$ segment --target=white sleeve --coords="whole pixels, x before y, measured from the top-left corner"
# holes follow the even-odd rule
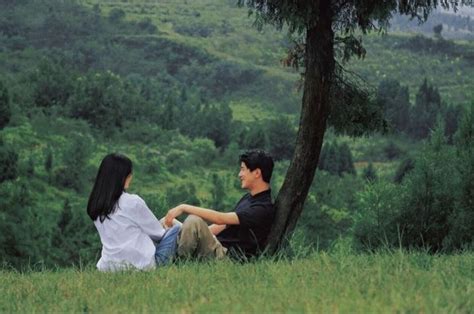
[[[157,241],[161,240],[165,232],[165,230],[162,225],[156,217],[147,206],[144,200],[138,197],[136,208],[136,213],[135,217],[136,222],[143,232],[147,234],[152,240]]]

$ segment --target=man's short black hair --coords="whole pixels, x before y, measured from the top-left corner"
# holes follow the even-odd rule
[[[249,150],[244,153],[239,157],[239,161],[244,163],[249,170],[253,171],[258,168],[262,171],[262,177],[265,182],[270,183],[271,178],[274,165],[273,159],[269,154],[262,150]]]

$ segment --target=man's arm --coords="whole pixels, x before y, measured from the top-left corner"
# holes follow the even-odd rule
[[[209,228],[212,234],[216,235],[216,236],[221,233],[225,228],[226,230],[227,225],[221,225],[213,224],[209,226]]]
[[[205,220],[214,224],[221,225],[236,225],[240,224],[239,219],[236,213],[232,212],[224,213],[209,209],[194,206],[185,204],[182,204],[170,210],[169,210],[165,218],[165,225],[171,225],[173,220],[179,216],[184,213],[191,215],[195,215],[200,217]]]

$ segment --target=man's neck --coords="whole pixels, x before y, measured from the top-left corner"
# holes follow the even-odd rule
[[[250,189],[249,188],[249,193],[253,196],[260,193],[270,189],[270,185],[266,183],[262,184],[260,184]]]

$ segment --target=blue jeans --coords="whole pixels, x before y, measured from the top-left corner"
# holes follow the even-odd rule
[[[156,244],[155,258],[157,266],[162,266],[167,264],[171,262],[172,258],[176,255],[177,243],[179,232],[180,234],[181,226],[179,225],[175,225],[167,230],[164,235],[160,242]]]

